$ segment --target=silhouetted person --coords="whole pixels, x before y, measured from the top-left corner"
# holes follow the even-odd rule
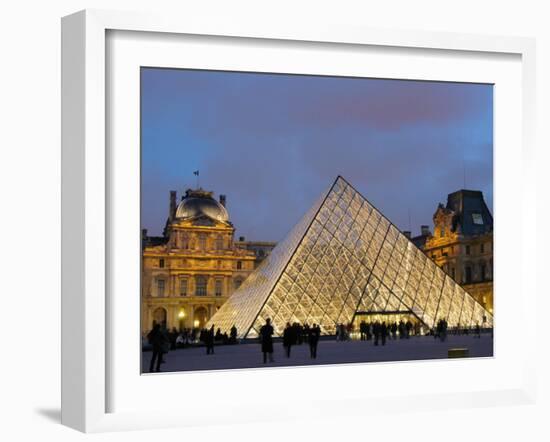
[[[409,339],[411,331],[413,327],[413,324],[408,320],[405,325],[406,334],[405,335],[407,339]]]
[[[397,330],[398,328],[396,323],[394,321],[391,325],[391,329],[392,339],[395,340],[397,339]]]
[[[380,340],[381,327],[380,323],[377,321],[375,321],[373,325],[374,343],[375,346],[378,346],[379,338]]]
[[[291,347],[294,343],[295,339],[293,335],[294,335],[294,329],[290,324],[288,321],[283,332],[283,346],[284,346],[287,358],[291,357],[290,356],[291,351]]]
[[[156,361],[156,372],[160,372],[160,365],[162,360],[162,356],[164,351],[166,347],[170,342],[167,336],[161,328],[160,324],[155,324],[153,328],[147,336],[149,342],[152,346],[152,357],[150,363],[149,372],[152,372]]]
[[[380,327],[380,334],[382,345],[385,345],[386,341],[386,337],[388,333],[388,328],[385,322],[384,321]]]
[[[233,325],[230,330],[230,343],[235,344],[237,340],[237,329],[235,325]]]
[[[403,321],[401,320],[400,319],[398,326],[399,335],[400,339],[404,339],[405,337],[406,332],[405,329],[405,325]]]
[[[274,332],[274,330],[271,324],[270,318],[266,318],[266,324],[261,327],[259,334],[261,344],[261,348],[263,355],[263,362],[266,364],[267,360],[268,355],[270,362],[273,362],[273,341],[272,337]]]
[[[476,336],[477,338],[481,338],[481,330],[480,326],[478,322],[476,322],[475,331]]]
[[[367,341],[370,341],[372,338],[372,325],[370,322],[366,324],[366,335]]]
[[[170,350],[175,350],[176,348],[176,340],[178,336],[178,333],[176,328],[174,326],[171,331],[168,334],[170,342]]]
[[[161,331],[164,336],[165,340],[163,344],[163,346],[161,356],[161,364],[165,363],[166,362],[164,356],[164,355],[168,353],[171,348],[170,339],[170,334],[167,328],[167,324],[165,320],[161,322]]]
[[[215,337],[214,326],[213,324],[210,329],[205,331],[205,334],[206,354],[214,354],[214,341]]]
[[[360,340],[362,341],[366,339],[366,328],[367,326],[365,321],[363,319],[360,323],[359,330],[360,328]]]
[[[301,324],[297,323],[296,324],[296,333],[297,343],[298,345],[302,345],[303,341],[303,327]]]
[[[303,342],[305,342],[307,343],[309,338],[310,332],[310,327],[306,322],[303,327]]]
[[[320,328],[317,324],[313,324],[313,325],[309,330],[308,340],[310,349],[310,356],[312,359],[316,359],[317,355],[317,349],[320,336]]]

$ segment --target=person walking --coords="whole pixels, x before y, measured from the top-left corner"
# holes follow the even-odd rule
[[[237,329],[235,325],[233,325],[230,330],[230,343],[232,344],[236,344],[237,342]]]
[[[374,343],[375,347],[376,346],[380,345],[378,344],[380,336],[381,327],[379,322],[377,321],[375,321],[373,325]]]
[[[360,323],[359,329],[360,331],[360,339],[361,341],[365,340],[366,336],[366,324],[364,320],[363,319]]]
[[[411,320],[407,320],[407,321],[405,324],[405,335],[406,339],[409,339],[413,325],[410,321]]]
[[[290,356],[291,351],[291,347],[294,342],[294,335],[293,337],[294,332],[293,328],[288,321],[283,332],[283,344],[287,358],[291,357]]]
[[[316,359],[317,355],[317,349],[320,336],[320,327],[316,324],[314,323],[312,327],[309,330],[309,334],[308,339],[310,350],[310,356],[312,359]]]
[[[171,347],[170,338],[170,334],[168,330],[166,321],[162,321],[160,330],[164,337],[164,341],[162,347],[161,360],[161,364],[164,364],[166,362],[164,356],[166,354],[170,351]]]
[[[372,338],[372,326],[371,322],[368,322],[366,325],[366,337],[367,341],[370,341]]]
[[[214,341],[215,337],[214,326],[213,324],[210,329],[205,332],[205,336],[206,352],[207,355],[212,354],[214,354]]]
[[[388,328],[385,321],[383,321],[381,326],[380,329],[380,333],[382,345],[385,346],[386,341],[386,337],[388,334]]]
[[[161,328],[160,324],[155,324],[152,330],[148,333],[147,337],[149,342],[152,346],[152,356],[149,368],[149,372],[153,372],[155,367],[155,372],[161,372],[160,367],[163,356],[163,352],[170,343],[168,338]]]
[[[272,327],[270,318],[266,318],[266,324],[261,327],[259,333],[261,345],[261,350],[263,354],[263,359],[264,365],[267,361],[268,356],[270,362],[274,362],[273,355],[273,338],[272,338],[274,331],[273,327]]]

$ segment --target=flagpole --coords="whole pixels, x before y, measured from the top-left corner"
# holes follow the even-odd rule
[[[197,170],[192,173],[196,176],[196,189],[198,190],[200,187],[199,188],[200,182],[199,180],[200,174],[199,170]]]

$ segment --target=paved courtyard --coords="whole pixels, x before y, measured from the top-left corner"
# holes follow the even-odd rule
[[[163,372],[180,371],[208,370],[284,366],[298,366],[343,363],[395,361],[436,359],[447,358],[449,348],[468,348],[470,357],[491,357],[493,353],[493,338],[489,335],[482,335],[481,339],[470,336],[449,336],[444,343],[429,336],[406,339],[388,340],[385,346],[374,346],[372,341],[353,341],[339,342],[332,340],[320,340],[318,348],[317,359],[309,359],[309,346],[305,344],[293,346],[290,359],[285,357],[283,345],[279,342],[274,343],[274,363],[263,364],[261,349],[259,343],[249,343],[236,345],[216,346],[214,355],[207,355],[204,347],[187,348],[170,351],[165,357],[166,362],[160,366]],[[152,355],[151,351],[144,351],[142,355],[143,368],[144,372],[148,372],[150,360]]]

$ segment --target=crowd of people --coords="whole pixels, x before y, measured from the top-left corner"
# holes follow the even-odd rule
[[[305,343],[309,345],[311,359],[317,359],[317,348],[321,333],[320,326],[314,323],[311,327],[307,323],[303,325],[296,323],[291,324],[288,322],[284,328],[282,341],[287,359],[291,357],[291,350],[293,346]],[[268,317],[265,324],[260,328],[259,335],[263,357],[263,362],[267,364],[267,361],[274,362],[273,353],[273,339],[274,329]]]
[[[307,323],[303,325],[296,323],[291,324],[288,322],[283,332],[283,345],[287,358],[290,358],[292,346],[307,343],[310,348],[310,357],[314,360],[317,356],[317,348],[321,332],[320,328],[316,323],[311,326]]]
[[[165,356],[169,351],[187,347],[193,345],[203,345],[206,349],[206,354],[214,354],[214,345],[228,345],[237,343],[237,330],[234,325],[230,330],[230,334],[222,333],[220,327],[214,332],[214,326],[208,329],[204,328],[184,328],[178,331],[175,327],[170,330],[167,329],[165,320],[164,322],[154,324],[152,330],[147,334],[146,338],[148,343],[151,347],[152,353],[149,370],[151,372],[155,371],[160,372],[160,365],[165,362]]]
[[[379,341],[385,346],[386,338],[395,340],[398,339],[408,339],[412,335],[420,335],[421,332],[419,324],[414,325],[410,320],[395,322],[395,321],[388,323],[384,321],[381,322],[377,320],[373,322],[367,322],[363,320],[359,323],[360,340],[365,341],[374,340],[374,345],[379,345]]]
[[[147,339],[152,349],[152,354],[149,370],[159,372],[165,356],[169,351],[192,345],[205,346],[207,355],[214,354],[215,345],[229,345],[238,343],[237,335],[237,328],[233,324],[229,334],[221,332],[220,327],[216,330],[213,324],[210,328],[184,328],[178,331],[175,327],[170,332],[166,327],[166,322],[154,325],[152,330],[147,335]],[[373,341],[374,346],[385,345],[387,340],[408,339],[412,336],[419,336],[423,334],[419,321],[413,324],[410,320],[388,322],[376,320],[371,322],[363,320],[359,323],[358,334],[360,341]],[[309,345],[311,359],[316,359],[321,330],[319,325],[301,324],[296,322],[286,324],[282,334],[282,342],[286,357],[291,358],[291,350],[293,346],[305,344]],[[481,338],[482,327],[478,324],[473,328],[457,326],[449,328],[446,319],[440,319],[434,328],[428,331],[435,339],[446,340],[448,334],[468,334],[473,333],[475,337]],[[264,363],[273,362],[273,338],[275,331],[269,318],[259,331],[259,338]],[[357,335],[353,324],[345,324],[341,323],[336,325],[335,332],[336,341],[342,342],[350,340]]]

